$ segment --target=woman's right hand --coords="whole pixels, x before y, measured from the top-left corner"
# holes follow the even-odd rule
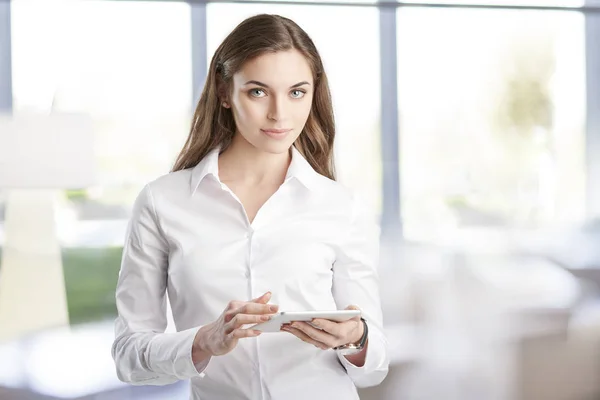
[[[260,297],[247,302],[237,301],[231,301],[218,319],[214,322],[200,328],[195,337],[193,346],[192,357],[194,365],[212,356],[218,356],[226,354],[234,349],[241,338],[254,337],[259,336],[261,332],[250,328],[242,328],[243,325],[261,323],[269,320],[272,314],[276,313],[278,309],[278,305],[271,305],[267,304],[271,297],[271,293],[269,291]]]

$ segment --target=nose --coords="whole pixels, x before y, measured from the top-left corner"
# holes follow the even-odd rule
[[[268,111],[267,118],[273,121],[280,121],[285,119],[286,114],[287,110],[286,111],[287,106],[285,98],[278,96],[272,96]]]

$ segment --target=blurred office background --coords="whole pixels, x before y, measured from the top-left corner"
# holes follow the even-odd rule
[[[89,117],[93,130],[95,181],[90,186],[60,190],[53,209],[56,234],[60,248],[68,322],[11,335],[10,320],[0,323],[6,334],[0,345],[0,399],[187,399],[186,382],[167,387],[134,388],[117,381],[110,353],[115,306],[114,293],[120,262],[122,241],[133,200],[146,182],[168,172],[189,130],[190,120],[213,52],[228,32],[247,16],[274,12],[294,19],[311,35],[322,55],[330,79],[338,127],[336,152],[339,181],[359,191],[372,207],[381,226],[381,293],[392,361],[389,376],[380,387],[360,391],[363,399],[584,400],[600,399],[600,31],[600,2],[577,0],[438,0],[404,3],[347,0],[269,1],[205,1],[0,0],[0,110],[19,118],[75,114]],[[4,222],[10,190],[0,186],[0,252],[8,239]],[[31,275],[29,284],[43,288],[47,281]]]

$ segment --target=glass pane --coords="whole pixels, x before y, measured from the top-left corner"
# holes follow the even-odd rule
[[[579,7],[584,5],[585,0],[412,0],[406,1],[396,0],[397,2],[401,3],[436,4],[466,4],[489,5],[534,6]],[[373,4],[386,1],[374,0],[300,0],[303,3],[330,3],[353,4],[361,5],[364,4]],[[266,0],[266,1],[281,2],[294,2],[299,0]],[[257,0],[241,0],[250,3]]]
[[[114,316],[114,290],[120,262],[121,247],[133,200],[144,184],[169,170],[188,132],[192,106],[190,9],[188,4],[177,2],[45,1],[15,0],[12,7],[14,112],[19,113],[83,113],[91,116],[94,126],[94,147],[98,181],[94,187],[67,191],[57,211],[57,229],[62,249],[67,294],[71,322]]]
[[[585,4],[585,0],[415,0],[408,3],[435,4],[455,4],[488,5],[513,6],[525,6],[548,7],[580,7]]]
[[[381,159],[379,146],[380,132],[380,79],[378,11],[374,8],[277,5],[223,4],[212,3],[207,6],[209,63],[217,47],[230,31],[245,18],[260,13],[279,14],[292,19],[302,27],[313,39],[323,59],[328,76],[332,93],[337,126],[335,155],[339,181],[359,191],[364,198],[378,211],[381,206]]]
[[[362,5],[365,4],[373,4],[378,2],[378,0],[330,0],[332,1],[326,0],[301,0],[301,3],[308,3],[308,4],[313,3],[317,4],[320,3],[325,3],[332,4],[330,3],[352,4]],[[298,0],[264,0],[267,2],[287,2],[287,1],[291,2],[295,2]],[[271,11],[263,11],[262,7],[254,12],[259,13],[263,12],[272,13]],[[243,2],[252,3],[257,0],[242,0]],[[317,17],[316,13],[313,17]],[[305,6],[302,4],[301,7]]]
[[[539,227],[582,220],[584,216],[584,137],[585,91],[584,22],[582,14],[565,12],[417,9],[400,9],[398,13],[398,61],[402,174],[403,216],[408,237],[434,239],[436,235],[461,227]]]

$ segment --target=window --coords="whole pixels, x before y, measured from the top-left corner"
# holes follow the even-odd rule
[[[382,88],[387,91],[397,90],[399,106],[401,208],[406,238],[413,240],[435,241],[475,229],[535,228],[581,221],[585,216],[585,109],[586,103],[584,14],[575,11],[505,10],[406,6],[397,8],[397,88]],[[68,191],[58,214],[58,229],[62,246],[70,312],[73,322],[110,316],[114,311],[114,285],[119,265],[122,242],[132,202],[144,183],[168,172],[189,131],[193,108],[191,9],[186,2],[160,1],[153,2],[90,0],[15,0],[11,3],[14,112],[82,112],[92,116],[96,130],[95,145],[99,182],[95,187]],[[323,58],[332,90],[337,129],[335,154],[339,181],[359,191],[376,210],[381,212],[382,195],[381,124],[381,62],[391,56],[380,53],[379,8],[370,6],[259,4],[248,3],[209,3],[206,8],[208,61],[223,38],[244,18],[260,13],[275,13],[292,18],[311,35]],[[483,4],[581,7],[582,0],[483,0]],[[476,0],[457,0],[460,5],[474,4]],[[431,0],[439,5],[450,0]],[[0,222],[0,244],[4,239]]]
[[[456,228],[481,227],[514,227],[537,228],[552,224],[574,222],[584,218],[585,200],[584,128],[585,94],[584,18],[580,13],[545,11],[519,11],[401,8],[398,12],[398,82],[401,148],[401,179],[403,198],[403,217],[408,237],[429,240]]]
[[[72,112],[89,114],[94,121],[96,162],[99,181],[95,187],[69,191],[59,211],[57,222],[59,238],[63,247],[63,261],[71,322],[114,315],[114,288],[120,263],[121,247],[131,206],[135,197],[146,182],[168,172],[188,132],[192,107],[190,8],[187,4],[175,2],[45,1],[19,0],[12,3],[13,84],[15,113],[51,113]]]
[[[585,0],[415,0],[409,2],[412,3],[439,4],[479,5],[488,5],[511,6],[524,6],[547,7],[579,7],[584,5]]]

